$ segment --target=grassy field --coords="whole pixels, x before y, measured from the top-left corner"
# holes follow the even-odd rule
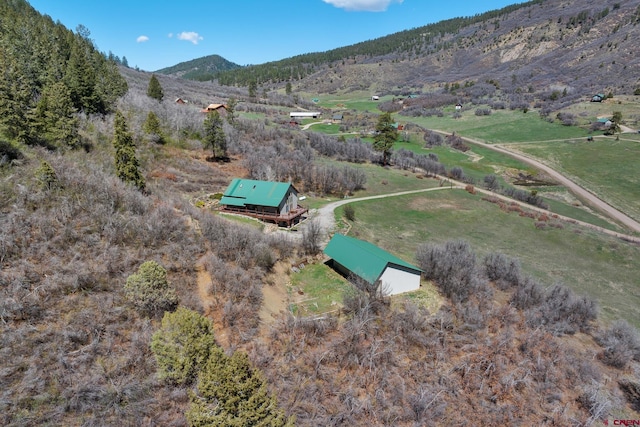
[[[296,273],[292,274],[291,279],[292,293],[295,299],[295,301],[290,308],[291,312],[296,315],[305,316],[330,312],[338,309],[342,303],[344,293],[351,290],[351,285],[340,275],[328,266],[323,263],[311,264]],[[302,295],[297,292],[302,290]]]
[[[414,261],[415,249],[423,242],[442,243],[452,239],[463,239],[468,241],[480,257],[491,252],[501,252],[520,259],[524,271],[538,278],[544,284],[564,283],[580,294],[586,294],[598,301],[601,307],[601,317],[607,320],[625,318],[640,327],[640,289],[637,276],[639,270],[640,248],[607,235],[564,223],[560,229],[548,225],[544,230],[534,227],[535,220],[500,210],[496,205],[481,200],[480,196],[472,195],[460,190],[429,193],[417,196],[404,196],[354,203],[357,218],[349,235],[372,242],[410,262]],[[336,210],[336,216],[341,216],[341,210]]]
[[[640,175],[637,170],[636,162],[640,157],[640,146],[637,142],[627,141],[622,138],[617,141],[612,136],[605,139],[597,138],[592,142],[570,140],[562,142],[518,144],[517,149],[543,160],[552,167],[566,175],[590,190],[609,203],[635,219],[640,221]]]
[[[413,118],[410,121],[430,129],[435,129],[450,132],[455,132],[461,136],[473,138],[489,143],[499,143],[533,141],[543,141],[570,138],[585,138],[590,134],[588,130],[580,127],[564,126],[557,122],[550,123],[540,118],[537,112],[531,110],[526,114],[518,110],[494,110],[490,116],[475,116],[475,109],[463,111],[461,118],[457,119],[453,118],[452,114],[443,117]]]

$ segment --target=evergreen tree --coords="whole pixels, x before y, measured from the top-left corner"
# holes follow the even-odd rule
[[[208,113],[204,123],[204,131],[205,133],[203,143],[204,148],[208,148],[212,149],[214,159],[223,158],[227,156],[227,150],[226,137],[223,130],[223,120],[217,111],[213,111]]]
[[[232,97],[228,100],[226,111],[227,109],[227,114],[226,118],[228,123],[233,126],[235,125],[236,114],[235,111],[238,102],[236,98]]]
[[[255,98],[257,93],[257,82],[254,80],[249,81],[248,92],[250,98]]]
[[[97,70],[100,77],[97,79],[95,89],[96,93],[99,98],[99,101],[95,109],[97,112],[105,114],[112,111],[118,99],[127,93],[128,89],[128,85],[126,81],[122,76],[115,61],[102,61],[98,52],[94,52]]]
[[[20,61],[16,58],[11,56],[0,48],[0,131],[8,138],[24,143],[29,142],[29,122],[27,118],[27,113],[31,100],[32,95],[31,83],[25,73],[25,68],[21,66]]]
[[[128,130],[125,118],[120,111],[117,110],[114,123],[114,138],[113,143],[115,150],[115,163],[117,176],[124,182],[134,185],[140,190],[144,190],[145,186],[145,180],[139,170],[139,163],[135,153],[135,144],[131,135]]]
[[[394,125],[394,123],[390,113],[386,112],[379,116],[379,118],[375,128],[376,134],[374,137],[373,148],[383,154],[383,165],[387,165],[393,146],[398,138],[398,132]]]
[[[71,92],[63,81],[58,81],[45,87],[33,115],[33,127],[32,132],[35,131],[31,139],[43,138],[47,145],[59,148],[77,148],[80,144],[80,140],[78,132],[79,125],[75,110],[71,97]]]
[[[151,110],[147,115],[147,117],[143,125],[143,131],[150,136],[153,141],[160,144],[164,143],[164,137],[162,133],[160,122],[156,114]]]
[[[230,357],[226,356],[219,347],[212,351],[204,368],[199,374],[197,386],[197,394],[191,395],[191,405],[187,413],[187,420],[191,426],[202,426],[239,427],[258,426],[273,427],[294,425],[292,419],[287,420],[282,410],[278,408],[276,397],[268,392],[265,381],[260,371],[253,369],[250,364],[248,357],[245,353],[237,351]]]
[[[36,178],[43,189],[48,190],[58,187],[59,183],[57,175],[54,170],[48,162],[42,160],[40,167],[36,171]]]
[[[71,93],[71,99],[76,110],[81,110],[90,113],[102,112],[99,103],[99,98],[95,92],[96,78],[96,70],[89,58],[90,53],[88,52],[85,39],[78,39],[77,36],[73,45],[72,44],[71,54],[66,67],[66,74],[64,80]]]
[[[167,272],[161,265],[154,261],[147,261],[140,266],[138,272],[133,274],[128,277],[124,288],[126,297],[134,306],[146,315],[154,315],[175,309],[178,303],[178,298],[173,288],[171,288],[167,280]]]
[[[614,111],[611,120],[612,124],[610,128],[612,134],[619,133],[621,132],[622,114],[622,112],[618,111]]]
[[[292,87],[291,82],[287,82],[286,84],[285,91],[287,95],[290,95],[292,92]]]
[[[194,311],[180,307],[174,312],[166,312],[162,320],[161,328],[152,335],[151,347],[158,365],[160,378],[174,384],[181,385],[189,384],[204,367],[211,353],[217,351],[212,322],[205,317]]]
[[[147,95],[152,98],[160,102],[163,100],[164,95],[163,90],[158,80],[154,74],[152,74],[148,86],[147,91]]]

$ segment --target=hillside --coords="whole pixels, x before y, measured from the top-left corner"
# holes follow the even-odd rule
[[[639,83],[631,71],[639,65],[635,49],[640,43],[640,36],[636,30],[640,17],[640,2],[633,0],[624,1],[608,0],[595,4],[586,0],[571,2],[564,0],[535,0],[472,17],[451,19],[326,52],[311,53],[264,64],[223,72],[215,76],[222,84],[246,86],[252,81],[267,87],[277,87],[289,82],[303,92],[326,93],[337,91],[370,90],[381,93],[403,90],[409,92],[447,83],[493,80],[506,89],[525,91],[551,91],[555,88],[566,88],[569,93],[632,93]]]
[[[386,86],[400,91],[388,74],[352,83],[361,90],[341,124],[318,124],[325,129],[355,131],[327,134],[289,124],[290,109],[321,106],[279,89],[283,82],[264,87],[260,97],[251,96],[246,89],[157,74],[165,95],[162,103],[146,95],[151,74],[117,66],[92,48],[90,41],[38,15],[22,0],[12,0],[1,7],[1,45],[22,47],[0,55],[0,174],[0,424],[8,426],[197,425],[265,425],[334,426],[546,425],[596,425],[607,420],[640,418],[640,334],[623,318],[631,313],[609,305],[611,320],[604,324],[597,301],[580,287],[544,282],[512,255],[499,252],[514,240],[523,247],[555,245],[551,255],[540,249],[529,260],[544,269],[550,256],[581,261],[578,268],[556,259],[553,275],[571,275],[632,302],[637,297],[636,272],[640,248],[627,240],[602,237],[598,231],[473,193],[491,175],[492,190],[503,186],[526,201],[542,202],[532,191],[514,188],[506,169],[518,176],[523,165],[487,152],[468,161],[463,141],[441,137],[413,122],[388,167],[366,137],[379,119],[377,108],[401,111],[394,99],[374,103],[366,93]],[[319,251],[324,235],[311,218],[293,231],[218,212],[219,195],[235,177],[293,182],[313,208],[354,195],[376,195],[409,189],[442,188],[438,196],[403,202],[372,203],[369,216],[358,206],[353,219],[340,218],[340,231],[365,238],[378,227],[388,233],[371,239],[391,252],[398,241],[404,244],[401,254],[425,271],[420,292],[389,298],[356,281],[355,287],[328,267]],[[468,110],[455,117],[451,100],[482,98],[477,110],[502,111],[510,95],[520,94],[496,83],[476,82],[445,93],[440,88],[415,99],[414,111],[445,109],[449,120],[476,120],[486,127],[501,128],[501,122],[479,122],[485,117]],[[531,134],[544,127],[583,139],[586,133],[543,111],[557,106],[538,87],[527,102],[541,114],[507,113],[531,122]],[[220,123],[227,155],[215,159],[205,142],[210,133],[200,108],[212,102],[236,106]],[[383,69],[399,71],[397,58],[344,62],[350,78]],[[333,91],[334,83],[318,78],[332,69],[326,64],[296,83],[296,88]],[[469,230],[483,253],[462,239],[435,241],[434,228],[447,238],[449,229]],[[563,251],[583,241],[590,249],[568,257]],[[615,141],[599,132],[590,133],[614,149]],[[313,292],[324,295],[325,311],[312,301]],[[292,286],[301,271],[314,282]],[[337,282],[348,290],[328,296],[329,287]],[[460,179],[462,189],[446,188],[446,179]],[[421,230],[420,242],[414,229],[396,232],[399,224]],[[561,3],[536,1],[531,10]],[[431,79],[414,71],[403,78]],[[580,210],[567,202],[564,210],[574,214]],[[483,224],[488,223],[499,237],[493,239]],[[620,3],[620,14],[633,2]]]

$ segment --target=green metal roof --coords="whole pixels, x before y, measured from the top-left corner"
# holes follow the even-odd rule
[[[222,205],[238,206],[253,205],[274,207],[278,207],[287,193],[292,184],[284,183],[243,179],[235,178],[225,191],[220,201]]]
[[[377,281],[384,271],[388,264],[393,264],[414,270],[419,274],[421,270],[414,266],[370,243],[360,240],[339,234],[335,234],[325,248],[324,253],[363,279],[372,284]]]

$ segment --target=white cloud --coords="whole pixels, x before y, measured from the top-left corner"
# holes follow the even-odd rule
[[[173,33],[168,33],[168,37],[171,38],[173,37]]]
[[[336,7],[344,9],[348,11],[361,11],[378,12],[385,11],[391,3],[402,3],[403,0],[323,0],[323,1]]]
[[[177,35],[178,39],[192,42],[192,43],[197,45],[199,41],[203,40],[203,37],[198,34],[199,33],[193,32],[182,32]]]
[[[149,41],[149,37],[144,35],[141,35],[135,40],[139,43],[141,43]]]

